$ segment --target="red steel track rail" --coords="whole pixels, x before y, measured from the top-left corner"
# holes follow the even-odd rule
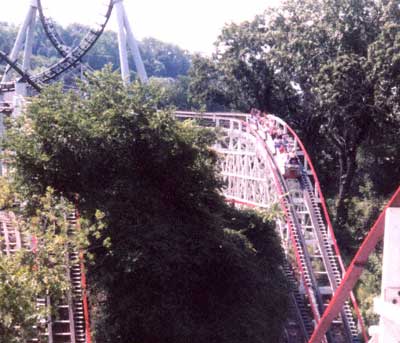
[[[301,150],[304,154],[304,158],[305,158],[312,173],[314,181],[314,185],[320,201],[326,223],[332,239],[333,244],[343,275],[345,275],[346,270],[343,262],[338,244],[336,239],[324,196],[322,192],[319,180],[311,159],[309,155],[302,142],[296,133],[289,125],[285,123],[287,129],[295,138],[299,145]],[[354,295],[352,291],[349,294],[351,300],[359,322],[364,340],[366,342],[368,341],[368,337],[362,317],[357,303]]]

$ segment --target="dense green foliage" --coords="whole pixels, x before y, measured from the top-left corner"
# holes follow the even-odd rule
[[[63,95],[60,87],[50,87],[33,100],[26,115],[20,118],[8,132],[8,148],[15,152],[12,156],[16,182],[30,194],[42,194],[49,185],[58,193],[72,200],[79,194],[78,204],[82,217],[90,221],[98,210],[103,211],[106,228],[91,240],[89,251],[94,261],[89,271],[94,317],[95,336],[98,342],[175,342],[261,342],[278,342],[286,314],[287,291],[280,266],[283,258],[273,225],[254,213],[243,213],[226,205],[219,191],[222,186],[221,180],[216,176],[216,153],[209,147],[215,138],[214,132],[194,126],[191,122],[179,123],[173,119],[168,111],[157,111],[155,105],[161,103],[159,88],[141,86],[137,83],[126,89],[117,75],[108,70],[94,75],[81,89],[85,96],[71,92]]]

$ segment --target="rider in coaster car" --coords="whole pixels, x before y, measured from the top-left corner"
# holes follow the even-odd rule
[[[288,157],[287,163],[290,164],[298,165],[299,163],[298,159],[294,150],[293,150],[289,152]]]
[[[274,154],[276,154],[277,151],[281,152],[281,148],[283,145],[282,139],[277,137],[274,140],[274,146],[275,150]]]

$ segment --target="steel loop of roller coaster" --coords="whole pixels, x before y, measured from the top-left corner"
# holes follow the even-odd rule
[[[54,25],[53,20],[49,17],[45,16],[42,4],[42,0],[38,0],[38,8],[40,20],[43,26],[45,32],[47,36],[53,45],[62,57],[66,57],[71,50],[71,48],[66,45],[59,34]]]
[[[74,49],[65,44],[63,40],[56,29],[52,19],[45,16],[42,4],[42,0],[38,0],[38,8],[40,20],[44,28],[46,34],[52,44],[56,49],[62,57],[66,58]],[[82,54],[79,59],[79,62],[84,55],[88,52],[102,34],[107,23],[111,15],[113,7],[115,0],[110,0],[105,16],[105,21],[99,25],[100,29],[94,31],[90,30],[88,34],[82,40],[78,47],[85,41],[89,41],[88,36],[91,36],[91,32],[96,32],[97,36],[94,41],[90,43],[90,45]]]
[[[281,237],[285,241],[283,231],[287,230],[286,237],[290,237],[291,246],[296,262],[295,269],[300,276],[301,280],[295,278],[296,273],[287,265],[283,268],[289,281],[298,283],[291,287],[291,298],[295,304],[295,312],[302,332],[303,342],[311,338],[315,325],[318,325],[327,306],[340,283],[345,271],[316,172],[309,156],[303,144],[291,127],[278,117],[269,115],[252,123],[252,116],[245,114],[176,112],[176,117],[182,120],[193,119],[203,126],[216,126],[224,131],[225,135],[221,142],[216,144],[215,148],[221,159],[234,160],[238,165],[236,170],[226,162],[221,162],[221,170],[227,184],[224,194],[227,200],[241,206],[265,208],[273,201],[278,202],[286,218],[286,225],[279,222]],[[295,180],[286,178],[280,166],[279,154],[273,151],[273,141],[270,135],[261,138],[257,127],[266,121],[286,134],[294,149],[301,166],[301,176]],[[324,342],[359,342],[359,330],[366,341],[368,339],[362,321],[359,309],[352,293],[351,298],[360,328],[355,325],[349,303],[344,303],[341,311],[322,340]],[[248,195],[249,191],[235,189],[232,184],[240,185],[244,188],[248,187],[239,178],[250,184],[252,178],[261,184],[254,188],[254,184],[251,188],[260,190],[264,182],[278,197],[266,199],[264,193]],[[261,173],[269,176],[265,179],[260,178],[260,173],[256,174],[249,169],[249,165],[261,164],[254,159],[256,155],[263,165]],[[321,281],[318,277],[322,270],[329,280]],[[304,286],[305,296],[301,296],[298,291],[300,285]],[[315,267],[315,255],[320,260],[320,267]],[[302,305],[304,301],[308,302],[311,313]],[[236,157],[242,153],[242,161]],[[238,145],[235,152],[234,144]],[[252,153],[252,159],[247,158]]]
[[[93,46],[102,34],[110,18],[114,4],[114,0],[110,0],[104,17],[104,21],[100,24],[98,28],[93,28],[85,35],[77,46],[73,48],[70,48],[65,45],[55,28],[51,20],[51,19],[45,17],[41,0],[37,1],[41,21],[47,36],[56,49],[61,54],[62,58],[57,62],[40,73],[32,76],[22,71],[15,62],[9,60],[6,54],[0,52],[0,59],[4,60],[9,65],[21,75],[23,80],[25,80],[34,88],[38,91],[41,89],[41,84],[45,84],[55,79],[72,67],[76,66]],[[4,84],[0,84],[0,91],[13,91],[15,87],[14,83],[8,82]]]
[[[61,54],[63,58],[43,72],[32,77],[33,82],[46,83],[54,79],[70,68],[77,65],[80,61],[93,46],[104,31],[106,25],[111,15],[114,3],[114,0],[110,0],[105,17],[104,22],[96,29],[90,29],[88,33],[83,38],[76,48],[70,49],[66,48],[55,29],[50,20],[44,16],[41,0],[38,0],[38,7],[42,23],[50,40]]]

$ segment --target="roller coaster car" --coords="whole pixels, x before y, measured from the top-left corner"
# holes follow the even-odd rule
[[[0,102],[0,113],[11,114],[13,110],[13,109],[10,103],[6,102]]]
[[[301,177],[301,168],[298,160],[296,159],[291,159],[286,162],[285,161],[284,170],[284,177],[288,179],[296,179],[300,177]]]

